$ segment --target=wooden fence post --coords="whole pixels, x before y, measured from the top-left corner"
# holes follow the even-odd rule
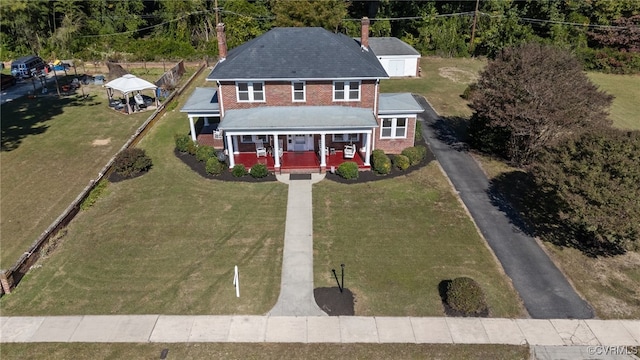
[[[10,284],[6,275],[6,272],[3,270],[1,270],[0,275],[0,284],[4,293],[6,294],[10,294],[11,293],[11,289]]]

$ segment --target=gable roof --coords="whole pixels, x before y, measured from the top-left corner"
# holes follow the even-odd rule
[[[137,77],[131,74],[126,74],[105,84],[105,87],[114,89],[123,93],[124,94],[139,90],[143,90],[156,89],[157,86],[143,79]]]
[[[356,41],[342,34],[335,34],[317,26],[310,28],[276,28],[229,51],[228,56],[223,61],[219,61],[206,79],[210,81],[221,80],[261,80],[294,79],[306,80],[317,79],[370,79],[389,78],[386,72],[372,52],[362,49]]]
[[[399,55],[411,55],[420,56],[420,53],[408,44],[397,38],[393,37],[369,37],[369,46],[376,56]]]

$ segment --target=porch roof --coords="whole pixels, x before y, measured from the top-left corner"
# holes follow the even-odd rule
[[[418,102],[414,98],[411,93],[381,93],[379,97],[379,115],[392,114],[415,114],[423,112],[424,110]]]
[[[215,114],[219,114],[220,110],[217,92],[217,88],[209,87],[197,87],[188,99],[184,106],[180,110],[180,112],[185,112],[191,114],[205,114],[210,115]]]
[[[377,127],[377,121],[371,109],[340,106],[286,106],[282,107],[262,107],[247,109],[227,110],[218,128],[227,131],[259,130],[268,131],[291,131],[302,130],[306,131],[319,130],[368,130]]]

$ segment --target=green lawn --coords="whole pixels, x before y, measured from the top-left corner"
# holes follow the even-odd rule
[[[548,243],[544,243],[555,261],[567,275],[579,292],[592,304],[599,318],[626,318],[637,319],[640,315],[640,295],[636,289],[640,288],[640,252],[630,252],[625,255],[605,258],[591,258],[574,249],[561,248]],[[460,117],[467,118],[472,113],[460,96],[466,87],[466,81],[451,75],[452,71],[443,71],[442,68],[456,68],[463,71],[455,72],[461,76],[481,69],[486,64],[483,60],[458,59],[423,58],[421,64],[423,77],[418,79],[400,79],[386,80],[381,83],[381,91],[386,92],[395,92],[403,89],[424,95],[440,114],[450,119],[454,127],[460,127]],[[615,75],[589,72],[587,76],[603,90],[616,96],[609,113],[615,127],[630,129],[640,129],[640,106],[637,99],[640,99],[640,75]],[[510,167],[500,160],[473,154],[491,179],[503,173],[518,170]],[[593,276],[595,268],[598,276]]]
[[[314,209],[314,267],[316,287],[337,286],[330,270],[345,262],[345,286],[355,293],[356,301],[356,315],[369,316],[443,316],[443,309],[438,289],[439,282],[461,276],[469,276],[478,281],[486,293],[492,317],[520,317],[525,315],[518,296],[459,203],[436,163],[432,163],[424,168],[402,177],[369,183],[348,185],[327,181],[320,182],[313,187]]]
[[[410,92],[423,95],[440,115],[451,117],[467,117],[471,115],[471,111],[468,107],[466,101],[460,97],[469,84],[476,80],[479,72],[485,65],[486,61],[467,58],[453,58],[423,57],[420,62],[421,70],[421,76],[417,78],[409,78],[381,80],[380,92]]]
[[[74,96],[59,99],[52,90],[47,96],[30,99],[24,97],[1,106],[2,150],[0,154],[0,212],[1,245],[0,268],[9,268],[36,239],[62,212],[97,175],[100,170],[150,114],[150,112],[128,115],[117,113],[107,107],[106,91],[98,86],[84,87],[90,95],[89,99],[81,100]]]
[[[486,64],[486,59],[454,58],[425,57],[421,58],[421,77],[417,78],[390,79],[381,81],[381,92],[410,92],[424,95],[440,115],[447,117],[457,117],[468,118],[472,113],[465,100],[460,97],[468,85],[475,80]],[[640,75],[618,75],[589,72],[588,77],[603,90],[615,96],[615,99],[610,110],[610,117],[616,127],[631,129],[640,129],[640,106],[638,100],[640,96]]]
[[[613,120],[614,126],[625,129],[631,129],[640,130],[640,75],[620,75],[597,73],[590,72],[587,76],[603,90],[609,93],[615,97],[612,105],[610,109],[610,118]]]
[[[517,360],[530,358],[528,346],[445,344],[436,345],[424,344],[282,344],[273,343],[251,344],[200,343],[184,344],[125,344],[121,343],[109,344],[56,343],[54,344],[41,343],[37,344],[2,344],[1,359],[90,359],[158,359],[163,349],[168,349],[167,359],[319,359],[466,359],[492,359]]]
[[[287,194],[287,185],[275,182],[257,184],[222,182],[203,178],[183,164],[173,153],[173,134],[188,132],[188,121],[185,115],[174,110],[163,117],[140,143],[154,162],[152,170],[141,177],[109,185],[106,194],[89,210],[81,212],[70,225],[55,252],[32,269],[12,294],[0,299],[3,315],[113,314],[264,314],[275,304],[279,289]],[[242,286],[240,299],[236,298],[232,282],[234,264],[239,266]],[[181,105],[191,92],[187,91],[180,100]]]

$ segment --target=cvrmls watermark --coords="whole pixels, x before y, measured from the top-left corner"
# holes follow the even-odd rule
[[[587,349],[589,355],[600,355],[598,356],[607,355],[638,355],[638,347],[632,346],[616,346],[598,345],[596,346],[589,346]]]

